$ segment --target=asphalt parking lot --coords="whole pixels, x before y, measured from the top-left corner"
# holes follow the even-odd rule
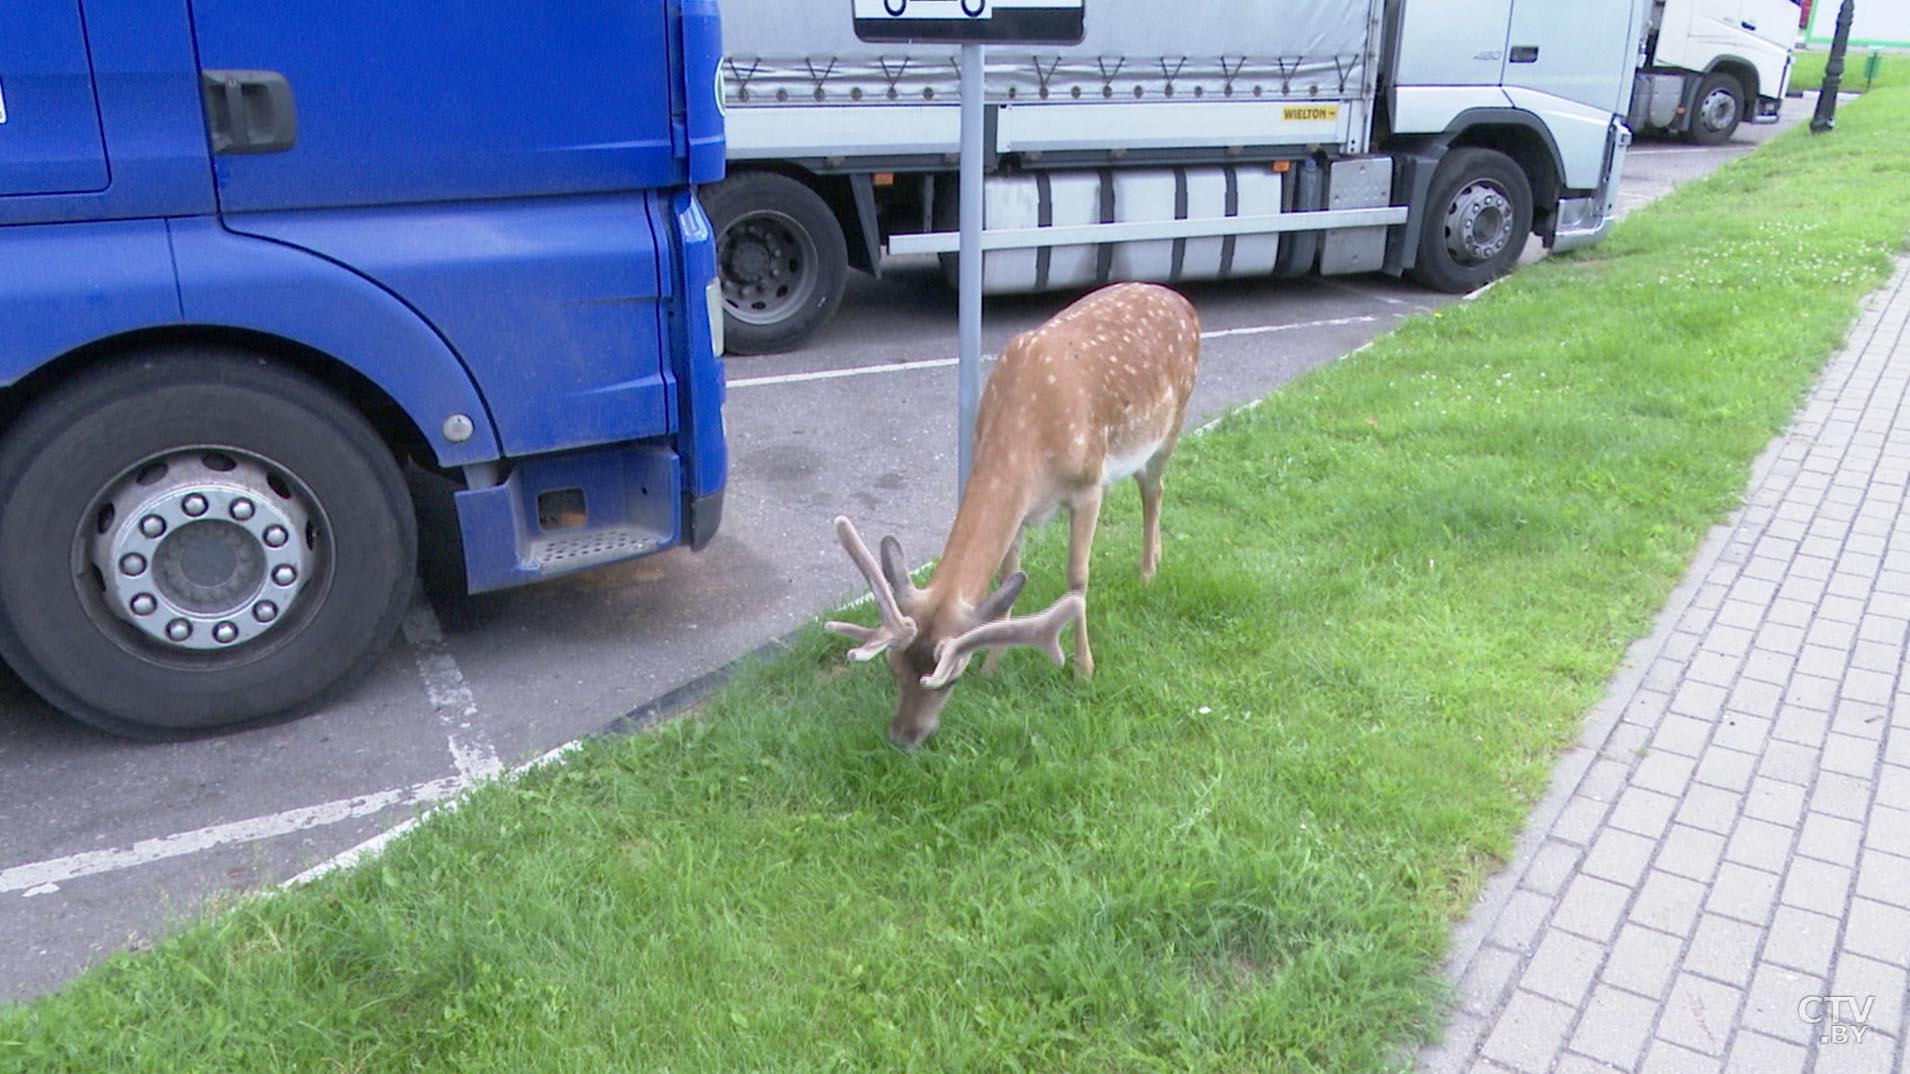
[[[150,744],[108,738],[62,719],[0,669],[0,1001],[46,992],[114,951],[135,947],[217,900],[275,885],[348,852],[462,788],[663,704],[706,676],[861,591],[859,577],[835,543],[829,519],[847,513],[867,535],[895,533],[917,563],[937,553],[955,502],[955,299],[927,261],[905,262],[883,280],[855,279],[840,317],[799,353],[729,361],[731,481],[722,533],[703,554],[678,551],[537,587],[476,597],[420,592],[400,638],[360,688],[327,710],[291,724],[192,743]],[[1206,422],[1364,344],[1405,317],[1456,299],[1380,276],[1188,286],[1204,322],[1203,362],[1189,425]],[[1722,148],[1641,142],[1630,154],[1620,202],[1629,209],[1750,150],[1781,128],[1748,127]],[[1045,318],[1072,296],[1047,295],[991,300],[985,312],[984,352]],[[852,713],[876,737],[885,713]],[[1792,101],[1782,127],[1804,117],[1808,104]],[[1171,470],[1164,526],[1174,525]]]

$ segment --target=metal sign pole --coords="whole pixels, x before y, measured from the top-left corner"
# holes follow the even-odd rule
[[[958,499],[965,489],[972,467],[974,429],[981,392],[980,350],[982,263],[984,144],[984,42],[1027,44],[1077,45],[1085,38],[1085,0],[851,0],[856,38],[866,43],[958,43],[960,84],[958,330]],[[900,252],[900,242],[910,236],[893,236],[889,252]]]
[[[983,209],[984,44],[966,41],[960,48],[960,223],[958,287],[958,499],[964,493],[971,469],[975,421],[980,392],[980,348],[982,269],[981,237]]]

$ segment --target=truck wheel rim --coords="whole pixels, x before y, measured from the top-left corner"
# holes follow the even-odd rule
[[[82,540],[84,557],[94,569],[106,607],[150,642],[166,650],[199,652],[231,650],[273,631],[286,621],[319,564],[319,513],[301,485],[265,460],[226,448],[196,447],[163,454],[135,467],[106,490]]]
[[[1712,91],[1699,106],[1699,118],[1706,128],[1713,131],[1721,131],[1730,127],[1737,117],[1738,105],[1735,96],[1727,90],[1720,88]]]
[[[816,287],[817,247],[812,237],[793,218],[783,213],[764,210],[741,217],[726,228],[718,243],[719,266],[726,309],[737,320],[757,326],[779,323],[806,307]]]
[[[1514,214],[1511,200],[1501,187],[1481,179],[1463,188],[1453,200],[1447,212],[1444,231],[1446,246],[1454,260],[1462,264],[1476,264],[1488,261],[1501,254],[1510,241]]]

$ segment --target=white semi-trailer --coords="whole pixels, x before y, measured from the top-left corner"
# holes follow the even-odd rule
[[[1624,122],[1651,0],[1359,0],[1331,5],[1303,0],[1091,0],[1079,47],[995,46],[987,52],[984,288],[992,293],[1080,288],[1115,279],[1185,280],[1387,271],[1445,291],[1468,291],[1511,269],[1531,233],[1556,250],[1594,243],[1606,232],[1630,134]],[[955,250],[959,75],[953,47],[861,44],[851,31],[850,5],[724,0],[729,178],[701,193],[716,229],[731,351],[786,350],[833,315],[849,268],[880,272],[884,254]],[[1038,247],[997,248],[1051,237]]]
[[[1797,0],[1653,0],[1648,22],[1644,58],[1636,78],[1629,121],[1634,131],[1681,135],[1701,144],[1719,144],[1729,139],[1741,122],[1775,122],[1785,95],[1801,9]]]

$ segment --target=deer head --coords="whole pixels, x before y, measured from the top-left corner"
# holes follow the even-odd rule
[[[839,516],[834,522],[839,539],[869,583],[881,620],[875,628],[839,621],[828,621],[826,628],[860,643],[848,656],[862,662],[883,655],[898,686],[897,701],[888,734],[892,743],[909,749],[934,732],[953,685],[978,651],[1024,645],[1043,648],[1058,665],[1066,660],[1058,640],[1061,629],[1085,613],[1082,595],[1070,592],[1040,615],[1016,618],[1008,615],[1027,578],[1017,571],[977,604],[947,600],[913,585],[898,541],[893,536],[882,539],[879,567],[850,520]]]
[[[1132,474],[1140,486],[1145,530],[1140,574],[1151,580],[1160,556],[1159,510],[1165,464],[1176,446],[1195,378],[1200,336],[1198,317],[1186,299],[1163,286],[1128,283],[1100,289],[1007,344],[989,379],[977,412],[973,468],[934,577],[924,588],[914,587],[895,539],[883,539],[879,566],[847,518],[836,518],[837,536],[872,588],[882,623],[875,628],[831,621],[827,628],[858,641],[852,659],[885,658],[898,683],[898,702],[888,735],[897,745],[914,746],[934,731],[951,686],[977,652],[988,648],[991,667],[1005,648],[1025,645],[1043,649],[1060,664],[1059,630],[1074,622],[1076,668],[1084,677],[1094,670],[1084,607],[1090,551],[1105,486]],[[1055,513],[1063,505],[1071,515],[1067,595],[1038,615],[1016,618],[1008,613],[1026,578],[1019,570],[1021,527]]]

